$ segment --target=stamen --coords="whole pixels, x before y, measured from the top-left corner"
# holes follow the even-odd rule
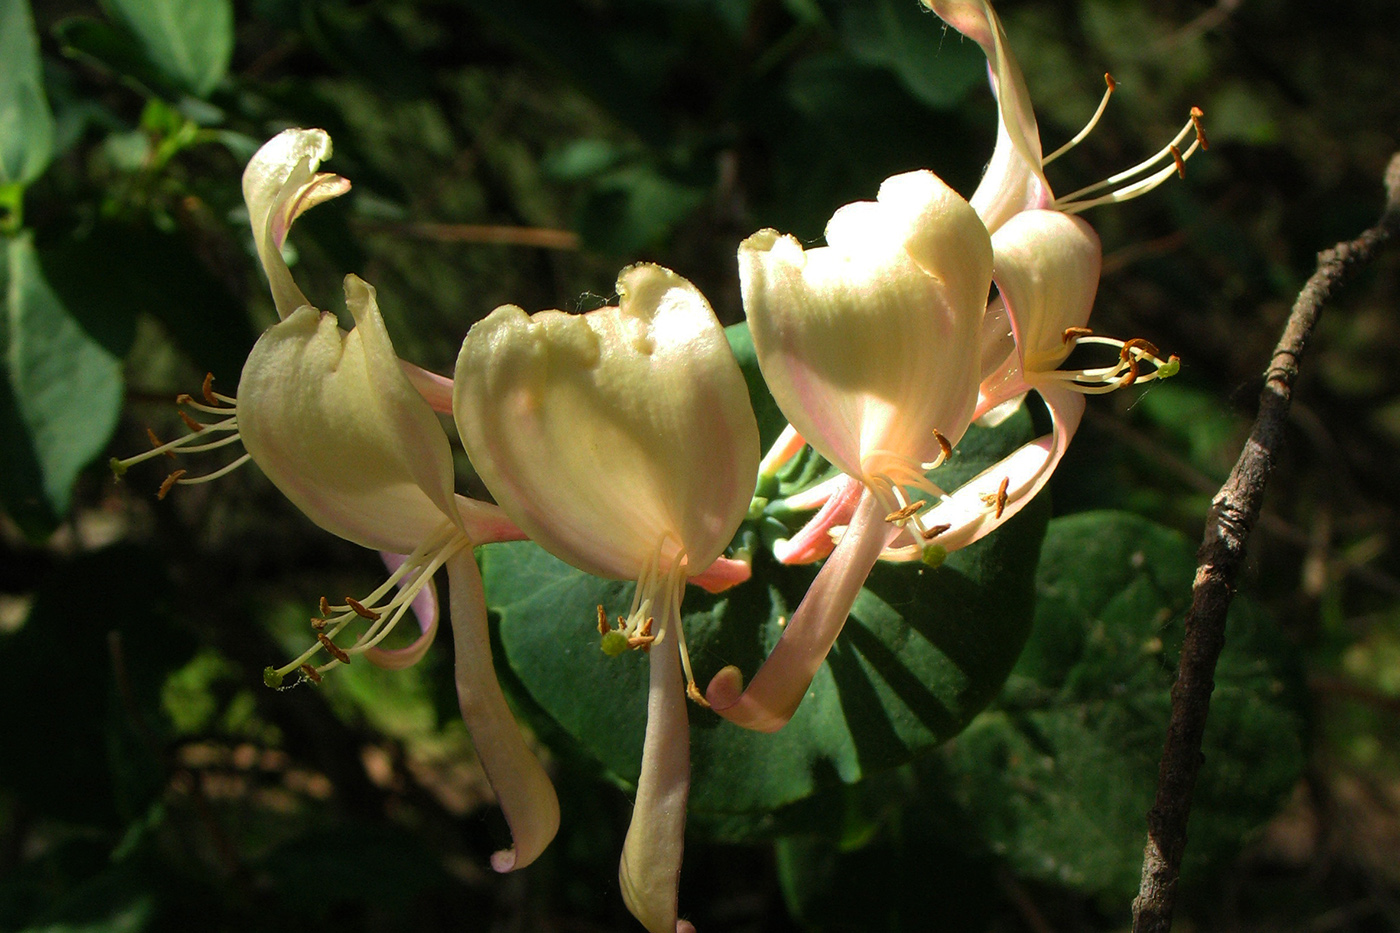
[[[1082,142],[1096,126],[1105,111],[1109,101],[1116,88],[1116,82],[1109,73],[1105,73],[1106,90],[1095,112],[1086,125],[1072,139],[1050,154],[1042,158],[1042,166],[1047,165]]]
[[[902,507],[886,515],[885,522],[901,526],[905,524],[929,503],[925,500],[915,500]]]
[[[1193,106],[1190,112],[1190,116],[1194,125],[1197,137],[1201,148],[1203,152],[1209,149],[1209,144],[1203,129],[1203,111],[1198,107]]]
[[[1069,327],[1064,330],[1062,337],[1062,343],[1067,344],[1085,337],[1092,336],[1093,330],[1087,327]]]
[[[177,469],[168,475],[162,483],[157,492],[157,500],[164,500],[171,490],[181,479],[185,475],[187,471],[182,469]]]
[[[331,620],[325,617],[314,617],[310,619],[310,623],[313,629],[318,632],[324,630],[326,626]]]
[[[192,485],[206,483],[220,478],[232,472],[251,460],[251,454],[246,453],[238,459],[211,473],[189,478],[183,478],[184,470],[176,471],[183,475],[177,482],[182,485]]]
[[[207,372],[202,384],[202,394],[207,403],[211,406],[218,406],[218,400],[212,390],[214,379],[212,372]]]
[[[165,445],[154,432],[151,428],[147,427],[146,431],[153,449],[162,451],[170,460],[175,460],[175,454],[170,450],[165,447]]]
[[[1009,476],[1003,478],[998,488],[996,495],[996,505],[995,518],[999,519],[1002,517],[1008,498]]]
[[[1160,357],[1160,350],[1153,344],[1144,338],[1132,338],[1124,342],[1120,355],[1122,360],[1127,361],[1135,350],[1140,351],[1147,357]]]
[[[186,425],[192,432],[199,433],[205,431],[205,425],[197,421],[185,412],[177,409],[178,415]],[[189,399],[188,395],[183,398]]]
[[[1185,178],[1185,162],[1178,148],[1174,145],[1169,147],[1170,152],[1174,161],[1178,176],[1183,179]]]
[[[365,619],[372,621],[378,621],[381,617],[381,615],[366,608],[363,604],[352,598],[347,596],[345,599],[346,603],[354,613]]]
[[[1180,171],[1185,162],[1196,150],[1206,147],[1201,111],[1193,106],[1187,122],[1171,141],[1154,155],[1125,171],[1057,199],[1051,206],[1068,214],[1074,214],[1102,204],[1129,200],[1152,190]],[[1129,180],[1149,171],[1168,158],[1173,164],[1134,182]],[[1189,147],[1183,152],[1177,147],[1194,132],[1195,138]],[[1106,188],[1113,189],[1107,194],[1087,199],[1085,197]]]
[[[315,684],[320,684],[322,681],[322,675],[313,667],[309,664],[301,664],[298,669],[305,677],[308,680]]]
[[[703,708],[710,709],[711,705],[698,688],[694,680],[690,680],[687,684],[686,691],[687,697],[692,701]]]
[[[606,612],[603,606],[600,603],[597,607],[597,623],[599,634],[605,636],[609,633],[610,629]]]
[[[951,457],[953,449],[951,442],[935,427],[933,433],[940,446],[942,453],[942,461]]]
[[[946,532],[952,527],[951,524],[946,523],[932,526],[924,530],[923,537],[927,540],[934,538]]]
[[[331,610],[326,596],[320,597],[319,606],[320,611],[323,616],[331,616]]]
[[[350,655],[340,648],[323,632],[317,632],[317,640],[326,651],[343,664],[350,664]]]

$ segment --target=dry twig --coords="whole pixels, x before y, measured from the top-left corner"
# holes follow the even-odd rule
[[[1172,709],[1153,807],[1148,814],[1148,834],[1139,893],[1133,904],[1133,933],[1165,933],[1170,929],[1191,801],[1202,758],[1201,744],[1208,711],[1215,667],[1223,645],[1226,616],[1249,535],[1259,514],[1264,488],[1281,440],[1301,356],[1324,302],[1358,269],[1371,259],[1381,245],[1400,229],[1400,155],[1395,154],[1385,175],[1387,202],[1379,222],[1352,241],[1343,242],[1319,255],[1317,269],[1299,294],[1267,370],[1256,423],[1230,476],[1213,501],[1200,550],[1191,606],[1187,614],[1178,677],[1171,693]]]

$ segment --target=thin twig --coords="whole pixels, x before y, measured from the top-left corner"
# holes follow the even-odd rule
[[[1397,152],[1387,168],[1385,179],[1387,202],[1379,223],[1351,242],[1343,242],[1319,255],[1317,269],[1299,294],[1267,371],[1256,423],[1230,476],[1213,501],[1200,550],[1191,606],[1187,615],[1178,676],[1171,692],[1172,711],[1160,768],[1156,798],[1148,816],[1148,834],[1139,893],[1133,904],[1133,933],[1165,933],[1170,930],[1188,817],[1202,757],[1201,748],[1216,663],[1223,645],[1226,614],[1251,530],[1259,514],[1264,488],[1282,436],[1300,359],[1324,302],[1359,268],[1372,258],[1379,246],[1400,229],[1400,156]]]

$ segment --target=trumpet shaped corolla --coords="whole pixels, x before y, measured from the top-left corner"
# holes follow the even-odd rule
[[[887,179],[875,200],[841,207],[827,226],[827,246],[805,251],[794,238],[763,230],[740,245],[739,258],[744,303],[759,363],[772,394],[796,431],[850,479],[839,496],[853,509],[849,525],[762,669],[742,693],[738,669],[725,668],[709,685],[706,698],[722,716],[750,728],[772,732],[787,722],[842,626],[856,595],[877,558],[903,526],[910,523],[921,538],[929,536],[906,489],[941,494],[923,475],[949,452],[967,429],[977,403],[982,325],[992,274],[992,244],[974,209],[931,172],[916,172]]]
[[[648,721],[633,817],[618,873],[628,909],[653,933],[671,933],[691,926],[677,917],[677,894],[689,783],[689,737],[685,696],[697,698],[679,615],[684,585],[719,559],[748,509],[759,458],[757,429],[742,376],[716,319],[702,295],[685,279],[654,265],[637,265],[623,271],[616,285],[620,303],[577,316],[549,310],[530,316],[516,306],[501,307],[472,328],[463,344],[455,374],[454,410],[461,435],[481,478],[508,516],[548,552],[592,574],[638,581],[630,614],[613,629],[600,619],[605,648],[646,647],[649,651]]]

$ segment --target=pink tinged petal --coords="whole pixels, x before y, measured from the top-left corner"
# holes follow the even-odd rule
[[[687,802],[690,780],[689,731],[684,684],[680,670],[676,633],[671,629],[681,623],[673,608],[668,610],[658,629],[658,641],[649,653],[648,715],[641,769],[631,823],[626,836],[619,869],[619,883],[627,908],[650,933],[678,933],[691,925],[678,919],[678,888],[683,852]]]
[[[454,497],[450,447],[440,422],[403,374],[374,300],[374,290],[353,275],[346,278],[347,301],[358,325],[348,334],[338,328],[335,318],[305,306],[263,334],[248,357],[239,386],[239,429],[245,447],[273,483],[314,522],[330,532],[374,550],[409,553],[441,529],[462,526]]]
[[[742,692],[742,674],[733,666],[722,669],[709,684],[705,695],[716,713],[742,727],[764,732],[775,732],[790,720],[839,634],[857,596],[876,560],[898,531],[884,521],[885,511],[872,492],[864,492],[845,534],[816,577],[773,650],[751,682]]]
[[[721,556],[700,574],[689,577],[688,582],[710,593],[717,594],[749,580],[752,575],[752,565],[750,561],[730,558]]]
[[[721,555],[749,508],[759,459],[758,434],[743,377],[720,327],[703,296],[688,281],[658,266],[636,265],[624,271],[618,281],[619,305],[576,316],[550,310],[529,317],[518,307],[504,306],[473,327],[463,344],[454,376],[454,412],[464,444],[483,481],[509,516],[546,550],[589,573],[636,579],[664,539],[660,567],[667,568],[684,552],[689,572],[700,573]]]
[[[472,737],[477,756],[493,789],[512,834],[513,847],[492,854],[492,868],[503,873],[528,866],[543,852],[557,832],[560,817],[558,800],[550,779],[527,744],[505,700],[492,664],[483,585],[472,549],[463,548],[446,561],[454,643],[456,684],[461,714]]]
[[[1098,236],[1084,220],[1055,211],[1035,210],[1018,213],[993,235],[994,279],[1011,319],[1026,381],[1035,385],[1037,373],[1053,371],[1071,352],[1074,344],[1063,337],[1067,328],[1084,326],[1089,319],[1100,278],[1102,249]]]
[[[258,256],[268,277],[279,317],[284,319],[297,309],[309,303],[292,278],[280,250],[293,221],[311,207],[345,193],[351,188],[349,180],[330,174],[316,174],[319,163],[331,155],[331,139],[323,130],[289,129],[265,143],[251,159],[243,174],[242,186]]]
[[[474,545],[512,541],[528,540],[528,535],[510,520],[506,513],[496,505],[458,495],[454,499],[461,525]]]
[[[421,636],[408,646],[398,649],[372,648],[364,652],[365,659],[378,667],[391,670],[401,670],[418,663],[430,648],[435,638],[439,621],[439,610],[435,584],[430,579],[411,603],[411,610],[420,627]],[[380,556],[391,574],[407,560],[405,555],[383,552]],[[400,583],[400,588],[409,581],[404,581]]]
[[[775,541],[773,548],[774,557],[781,563],[791,565],[812,563],[828,556],[835,547],[831,532],[836,526],[849,525],[864,488],[858,480],[842,475],[841,485],[836,488],[817,513],[791,539]]]
[[[999,111],[998,135],[992,158],[970,202],[990,232],[994,232],[1011,217],[1023,210],[1047,207],[1053,199],[1042,169],[1042,153],[1036,120],[1019,66],[1012,54],[1000,21],[987,0],[923,0],[924,4],[957,30],[978,43],[988,58],[990,76]]]
[[[745,308],[763,375],[788,421],[817,451],[849,475],[862,476],[864,457],[878,450],[917,460],[931,460],[939,451],[935,428],[955,444],[965,430],[976,400],[979,360],[977,348],[991,272],[991,247],[982,224],[968,204],[931,172],[915,172],[886,179],[875,202],[858,202],[839,209],[827,226],[828,247],[804,250],[796,239],[768,230],[753,235],[740,246],[739,261]]]
[[[951,552],[980,540],[1007,522],[1035,497],[1048,481],[1065,452],[1080,422],[1085,406],[1085,398],[1081,393],[1057,387],[1038,386],[1037,390],[1045,400],[1051,414],[1052,432],[1016,450],[954,491],[920,516],[926,526],[949,525],[949,529],[936,537],[932,542]],[[1004,506],[996,507],[1005,482]]]
[[[432,372],[402,360],[401,365],[408,380],[434,411],[446,414],[452,413],[452,390],[453,384],[451,379]]]

